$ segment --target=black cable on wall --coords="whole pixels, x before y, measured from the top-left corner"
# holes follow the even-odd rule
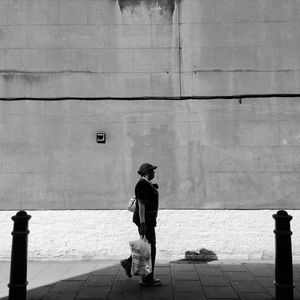
[[[230,95],[203,96],[153,96],[131,97],[52,97],[48,98],[36,97],[14,97],[0,98],[1,101],[19,101],[24,100],[47,101],[55,101],[78,100],[94,101],[109,100],[122,100],[126,101],[137,100],[135,101],[142,100],[158,100],[156,101],[163,100],[208,100],[225,99],[223,100],[230,99],[238,99],[241,104],[243,99],[266,98],[295,98],[299,97],[300,99],[300,94],[296,94],[292,93],[284,94],[252,94]]]

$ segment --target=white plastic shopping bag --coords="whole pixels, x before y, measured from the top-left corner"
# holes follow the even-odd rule
[[[147,276],[148,274],[152,272],[151,251],[151,245],[145,240],[141,238],[139,240],[131,241],[129,243],[132,254],[132,262],[131,273],[134,275]]]

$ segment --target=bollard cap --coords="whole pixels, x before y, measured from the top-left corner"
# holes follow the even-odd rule
[[[31,215],[28,215],[26,211],[22,210],[18,212],[17,212],[15,216],[12,216],[12,220],[18,222],[22,222],[30,219],[31,217]]]
[[[279,210],[277,213],[278,216],[286,216],[289,214],[284,210]]]
[[[276,220],[292,220],[293,218],[292,216],[288,214],[285,210],[282,209],[276,212],[278,213],[274,214],[273,213],[273,218]]]
[[[23,210],[18,212],[17,212],[16,216],[27,216],[27,212]]]

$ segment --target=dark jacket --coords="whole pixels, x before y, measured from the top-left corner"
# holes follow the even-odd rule
[[[154,227],[156,226],[156,222],[159,203],[159,194],[156,188],[150,182],[143,178],[141,178],[137,183],[135,187],[135,195],[137,200],[136,207],[136,208],[133,215],[133,222],[138,226],[140,225],[139,210],[139,203],[137,202],[141,201],[145,206],[145,222],[147,227]]]

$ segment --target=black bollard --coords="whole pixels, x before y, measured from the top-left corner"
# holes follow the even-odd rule
[[[279,210],[273,217],[275,220],[275,231],[274,229],[275,237],[275,294],[277,300],[294,300],[293,293],[294,286],[293,279],[293,267],[292,256],[291,237],[292,233],[290,229],[290,222],[293,217],[283,210]]]
[[[14,224],[12,235],[13,236],[12,241],[11,261],[10,272],[10,283],[8,284],[9,290],[9,300],[26,300],[27,276],[27,256],[28,236],[29,232],[28,227],[28,222],[31,217],[24,211],[19,211],[16,215],[12,217]]]

